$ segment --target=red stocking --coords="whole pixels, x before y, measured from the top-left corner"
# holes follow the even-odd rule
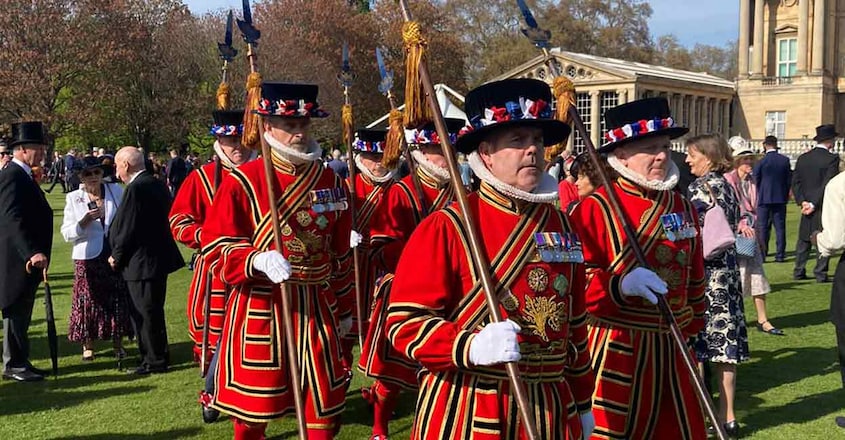
[[[264,440],[265,438],[264,434],[267,426],[267,423],[250,423],[233,417],[234,433],[234,440]]]
[[[374,414],[373,436],[379,435],[386,436],[389,434],[389,422],[396,407],[401,390],[399,386],[378,381],[373,385],[371,393],[373,394]]]

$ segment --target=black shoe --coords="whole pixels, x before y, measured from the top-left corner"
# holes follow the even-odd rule
[[[216,422],[220,416],[220,412],[218,410],[211,407],[207,407],[203,406],[202,409],[202,416],[204,423],[210,424]]]
[[[1,377],[5,380],[14,380],[20,382],[33,382],[40,381],[44,380],[44,375],[39,374],[31,370],[27,369],[22,369],[18,370],[13,370],[5,371]]]
[[[728,422],[723,425],[725,431],[729,438],[739,438],[739,426],[735,419],[732,421]]]
[[[826,276],[822,277],[816,277],[816,281],[819,283],[826,283],[830,282],[830,278]]]
[[[784,332],[781,330],[773,326],[772,327],[771,329],[767,330],[764,329],[764,324],[768,323],[772,324],[767,320],[762,323],[758,322],[756,324],[758,331],[766,333],[772,335],[781,336],[785,336]]]
[[[780,258],[775,258],[774,262],[775,261],[777,263],[782,263],[786,262],[786,259],[782,257]]]
[[[845,428],[845,417],[839,416],[835,419],[837,426],[839,426],[841,428]]]
[[[147,376],[151,374],[158,374],[167,373],[167,367],[161,368],[150,368],[146,366],[142,365],[134,369],[127,371],[127,375],[143,376]]]
[[[806,280],[807,278],[806,274],[794,274],[793,277],[794,280]]]
[[[34,367],[34,366],[30,365],[27,369],[32,372],[39,375],[46,377],[51,375],[53,371],[50,371]]]

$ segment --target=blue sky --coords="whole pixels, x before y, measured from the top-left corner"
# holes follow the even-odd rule
[[[739,2],[735,0],[650,0],[653,11],[649,24],[653,36],[661,35],[670,33],[676,35],[682,44],[691,47],[698,43],[722,46],[728,41],[737,39],[738,29]],[[223,8],[240,9],[241,0],[184,0],[194,12],[203,12]]]

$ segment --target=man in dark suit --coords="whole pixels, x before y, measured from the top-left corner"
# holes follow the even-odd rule
[[[123,200],[110,227],[109,240],[113,255],[108,259],[114,270],[121,271],[129,290],[133,305],[131,316],[138,338],[139,351],[142,357],[140,366],[130,373],[141,375],[165,372],[169,363],[169,355],[164,310],[168,274],[183,266],[184,262],[169,229],[168,216],[171,206],[171,197],[165,185],[145,170],[143,155],[136,147],[123,147],[115,157],[116,175],[127,184]]]
[[[695,176],[692,174],[691,169],[688,163],[686,163],[686,153],[673,150],[670,151],[671,156],[671,160],[675,163],[679,171],[679,176],[678,183],[674,188],[687,198],[690,198],[689,188],[690,184],[695,180]]]
[[[763,157],[754,167],[752,173],[757,189],[758,198],[757,203],[757,214],[756,233],[764,258],[768,255],[769,242],[772,224],[774,225],[776,246],[775,262],[783,262],[785,258],[786,237],[785,220],[792,172],[789,159],[785,156],[778,153],[776,136],[767,136],[763,143],[765,153]]]
[[[821,214],[824,191],[828,182],[839,173],[839,157],[830,151],[838,134],[833,125],[823,125],[816,128],[817,133],[813,140],[817,143],[815,148],[801,155],[797,162],[793,179],[793,192],[795,200],[801,207],[801,218],[796,246],[796,259],[793,275],[794,279],[806,279],[805,265],[808,259],[811,246],[811,240],[815,234],[821,230]],[[819,255],[814,271],[815,278],[819,282],[828,282],[828,257]]]
[[[0,290],[0,306],[3,316],[3,359],[4,365],[3,378],[25,382],[42,380],[46,372],[33,367],[29,360],[29,347],[28,332],[37,288],[42,277],[41,273],[48,265],[51,251],[53,231],[53,212],[42,191],[32,177],[31,168],[38,165],[44,157],[46,144],[42,122],[25,122],[12,125],[13,138],[10,146],[13,151],[13,159],[0,174],[0,268],[3,286]],[[29,263],[32,272],[27,273],[26,268]]]
[[[166,167],[167,180],[170,186],[172,196],[174,199],[179,188],[186,178],[188,173],[187,165],[184,159],[180,155],[176,149],[170,151],[171,158]]]

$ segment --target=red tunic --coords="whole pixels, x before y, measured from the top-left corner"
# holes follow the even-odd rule
[[[427,218],[413,234],[399,262],[389,303],[388,334],[395,349],[423,366],[412,439],[520,439],[525,437],[510,391],[504,365],[485,367],[470,365],[469,348],[476,334],[489,319],[485,298],[472,263],[458,208],[454,205]],[[589,411],[594,382],[589,363],[585,308],[582,294],[585,280],[584,265],[572,263],[549,263],[541,261],[534,238],[536,232],[570,232],[570,227],[563,213],[553,205],[516,202],[483,183],[479,192],[469,196],[469,201],[500,293],[502,315],[518,323],[522,329],[518,337],[522,358],[517,364],[537,420],[540,439],[581,439],[579,412]]]
[[[363,310],[367,315],[364,319],[364,326],[365,334],[369,323],[369,314],[372,304],[372,297],[377,280],[384,273],[377,265],[372,263],[371,248],[369,241],[371,227],[377,220],[376,213],[387,200],[387,195],[394,182],[392,179],[386,182],[376,184],[359,172],[356,176],[355,217],[353,221],[353,229],[362,235],[363,239],[357,248],[359,255],[359,269],[361,273],[361,293],[364,299]],[[350,331],[344,338],[357,340],[358,332],[358,315],[353,311],[353,324]]]
[[[275,249],[262,161],[252,161],[233,171],[221,186],[203,231],[203,252],[220,256],[221,277],[231,288],[221,340],[216,390],[213,407],[246,421],[264,422],[293,412],[294,408],[289,381],[283,331],[280,289],[253,268],[253,260],[259,252]],[[345,405],[345,381],[338,330],[340,320],[351,315],[353,303],[350,247],[351,217],[347,209],[318,213],[310,202],[315,190],[341,188],[345,194],[345,182],[316,161],[294,168],[290,163],[273,157],[284,255],[291,264],[292,276],[286,283],[291,296],[292,318],[304,390],[306,419],[309,428],[331,429]]]
[[[430,213],[441,209],[451,202],[453,192],[448,183],[440,184],[419,166],[417,170],[425,200],[420,200],[419,195],[414,186],[412,176],[407,176],[390,188],[385,202],[380,206],[370,230],[372,252],[369,260],[382,272],[391,272],[395,269],[402,251],[410,235],[420,222]],[[393,277],[388,273],[378,284],[375,289],[368,333],[359,360],[359,370],[372,378],[399,385],[406,388],[416,388],[418,365],[395,351],[389,343],[385,330],[387,315],[386,307]]]
[[[580,203],[573,212],[572,220],[582,239],[588,268],[587,309],[590,315],[590,343],[596,382],[593,409],[597,426],[592,439],[705,439],[706,434],[702,407],[696,398],[691,377],[683,365],[682,356],[673,343],[666,324],[655,306],[638,297],[626,298],[620,293],[621,278],[638,265],[629,246],[618,218],[610,209],[605,187]],[[670,241],[664,233],[661,222],[662,214],[684,213],[698,230],[697,215],[688,201],[675,191],[647,191],[620,177],[614,186],[631,224],[636,231],[648,263],[668,285],[667,300],[683,333],[688,336],[696,335],[702,327],[705,308],[703,260],[700,237]]]
[[[171,209],[169,221],[172,234],[176,240],[191,249],[199,251],[203,224],[212,201],[214,192],[216,163],[208,163],[189,174],[178,192]],[[194,343],[194,352],[199,356],[201,349],[203,328],[205,324],[204,307],[206,294],[208,290],[208,275],[210,268],[215,262],[199,253],[194,263],[193,274],[187,297],[188,332]],[[225,301],[225,285],[219,276],[212,276],[209,321],[209,348],[213,349],[216,345],[222,330]],[[229,176],[230,167],[221,164],[221,177]]]

